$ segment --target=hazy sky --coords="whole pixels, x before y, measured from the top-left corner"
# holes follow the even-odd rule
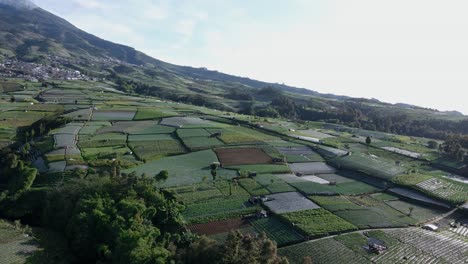
[[[261,80],[286,84],[315,90],[320,92],[378,99],[389,102],[404,102],[444,110],[458,110],[468,114],[468,10],[468,1],[462,0],[133,0],[34,0],[39,6],[63,17],[82,29],[103,38],[134,47],[156,58],[177,64],[208,68]]]

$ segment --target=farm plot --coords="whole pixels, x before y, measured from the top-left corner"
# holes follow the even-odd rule
[[[65,126],[56,130],[51,132],[51,134],[68,134],[77,135],[82,127],[83,127],[83,123],[70,123]]]
[[[134,117],[136,112],[135,110],[127,110],[121,109],[123,110],[97,110],[93,112],[92,119],[94,121],[109,121],[116,120],[114,121],[127,120],[133,120]]]
[[[230,166],[225,168],[230,169],[238,170],[241,172],[250,172],[260,174],[266,174],[270,173],[273,174],[290,173],[290,169],[287,165],[279,164],[252,164],[248,165],[244,165]]]
[[[320,209],[307,210],[288,213],[280,215],[282,218],[288,221],[295,226],[305,234],[309,236],[316,237],[324,236],[348,231],[357,230],[356,226],[322,208],[318,208]]]
[[[191,150],[194,151],[210,148],[215,147],[219,147],[224,145],[225,144],[216,138],[206,137],[190,137],[188,138],[183,138],[182,140],[185,146]]]
[[[243,178],[238,181],[239,183],[249,194],[254,196],[265,195],[270,193],[267,189],[258,183],[253,179],[249,178]]]
[[[389,180],[397,175],[405,172],[405,168],[396,165],[394,161],[387,160],[383,158],[378,157],[374,155],[368,155],[364,153],[355,153],[354,155],[338,158],[333,159],[329,162],[334,166],[341,169],[347,169],[364,173],[368,175],[373,176],[387,180]]]
[[[175,139],[168,140],[146,141],[133,141],[129,142],[129,146],[133,151],[136,156],[141,160],[145,160],[147,161],[159,157],[167,155],[173,155],[183,153],[185,153],[185,149],[179,141]]]
[[[258,233],[265,233],[268,237],[276,242],[280,246],[289,245],[303,240],[305,238],[296,231],[289,225],[283,222],[276,217],[271,217],[254,220],[251,223],[255,228]]]
[[[139,108],[134,118],[134,120],[143,120],[158,119],[168,117],[176,116],[177,114],[176,112],[157,109],[151,108]]]
[[[303,179],[305,177],[299,177],[294,174],[277,174],[274,176],[282,180],[287,183],[294,183],[307,181]]]
[[[322,174],[318,175],[318,177],[330,182],[333,182],[338,184],[343,183],[350,182],[354,182],[355,180],[345,176],[348,175],[343,172],[337,172],[339,173],[331,174]]]
[[[240,218],[232,218],[234,219],[229,219],[217,221],[209,222],[210,223],[194,224],[187,227],[194,233],[200,235],[211,235],[223,233],[248,227],[251,226],[247,220]]]
[[[258,206],[254,206],[247,202],[247,200],[243,197],[235,197],[233,198],[228,198],[220,200],[213,201],[205,203],[200,203],[187,205],[185,210],[181,213],[189,223],[201,223],[225,219],[238,217],[256,212],[259,208]]]
[[[76,138],[77,136],[73,134],[55,134],[54,137],[55,145],[54,143],[55,148],[61,148],[72,147],[76,146]]]
[[[322,207],[332,212],[335,212],[345,210],[358,210],[362,209],[362,207],[355,204],[343,196],[310,196],[309,198],[316,203]]]
[[[167,118],[163,118],[160,124],[163,125],[178,128],[194,128],[215,127],[225,127],[226,125],[207,120],[202,119],[197,117],[171,117]]]
[[[302,192],[308,195],[333,195],[337,194],[350,195],[363,194],[374,193],[382,190],[378,188],[359,181],[353,181],[351,182],[339,183],[335,185],[326,185],[313,182],[301,182],[291,183],[292,187],[293,186]]]
[[[374,228],[397,227],[406,227],[409,225],[416,224],[416,220],[404,215],[388,206],[384,204],[374,206],[357,210],[349,210],[337,211],[333,213],[358,227],[361,229]]]
[[[444,208],[450,208],[450,205],[437,201],[426,196],[418,192],[403,188],[389,188],[388,191],[399,196],[401,196],[409,199],[427,204],[432,205],[438,206]]]
[[[401,200],[394,201],[390,201],[386,202],[387,205],[400,212],[404,215],[407,215],[415,219],[419,222],[425,222],[430,220],[445,213],[447,210],[442,210],[435,208],[430,208],[423,206],[418,205],[409,203]]]
[[[0,112],[0,118],[1,122],[0,125],[7,125],[13,127],[28,126],[37,121],[51,114],[50,112],[41,112],[29,111],[26,110],[22,111],[12,111]]]
[[[308,162],[319,162],[323,161],[323,158],[315,152],[308,147],[306,146],[300,146],[296,147],[290,146],[288,147],[277,147],[277,150],[282,154],[283,154],[286,159],[286,161],[291,163]]]
[[[220,199],[224,197],[224,195],[217,187],[212,184],[205,183],[196,184],[192,185],[173,188],[169,189],[175,192],[179,200],[187,204],[191,204],[208,202],[214,199]]]
[[[437,233],[416,228],[410,229],[396,229],[384,231],[388,236],[399,241],[400,243],[394,245],[384,253],[371,258],[374,263],[411,263],[411,261],[421,261],[421,263],[448,263],[459,264],[466,263],[467,258],[466,253],[468,250],[468,243],[460,239],[456,236],[452,236],[445,233]]]
[[[255,130],[239,126],[240,127],[233,127],[231,126],[227,128],[222,130],[207,129],[211,133],[222,133],[218,138],[226,144],[230,145],[253,144],[258,144],[266,142],[271,141],[277,140],[278,138],[265,134],[259,132]]]
[[[196,128],[194,129],[179,129],[178,128],[177,133],[180,138],[186,139],[184,138],[199,137],[210,137],[212,134],[207,131],[206,129],[200,128]]]
[[[98,130],[102,129],[103,127],[107,127],[113,125],[109,122],[87,122],[82,128],[79,132],[79,135],[92,135],[96,134]]]
[[[100,147],[113,146],[126,145],[127,137],[125,134],[109,133],[105,134],[100,134],[92,136],[88,135],[80,135],[79,138],[79,146],[82,148],[91,148]]]
[[[335,137],[329,134],[323,133],[319,131],[310,129],[306,130],[297,130],[294,134],[302,135],[319,139],[331,138]]]
[[[262,150],[258,148],[222,148],[220,149],[216,149],[215,151],[223,167],[234,166],[238,165],[259,164],[267,164],[272,163],[272,158],[269,156]]]
[[[115,158],[120,157],[124,155],[130,155],[130,149],[125,146],[111,146],[109,147],[87,148],[82,148],[83,155],[81,156],[87,160],[104,159]]]
[[[279,255],[287,257],[291,264],[302,264],[304,257],[310,257],[314,263],[336,263],[359,264],[371,263],[366,258],[356,253],[352,250],[348,248],[341,243],[334,239],[322,239],[303,243],[287,247],[281,248],[277,251]]]
[[[59,161],[55,162],[51,162],[48,164],[49,170],[49,172],[63,172],[65,169],[67,165],[67,162],[65,161]]]
[[[175,139],[172,135],[168,134],[149,134],[147,135],[129,135],[128,137],[128,141],[131,142],[151,141],[168,141],[175,140]]]
[[[290,168],[295,174],[299,176],[306,175],[327,174],[333,173],[336,172],[336,169],[330,166],[323,162],[312,162],[310,163],[292,163],[288,164]]]
[[[210,165],[214,162],[219,162],[214,152],[210,150],[206,150],[177,156],[168,157],[146,163],[136,167],[122,171],[126,173],[136,172],[138,176],[144,173],[147,175],[153,175],[162,170],[169,170],[169,179],[162,185],[165,187],[170,187],[188,185],[202,182],[205,177],[211,178],[210,169]],[[237,171],[218,169],[218,179],[237,177]]]
[[[441,179],[436,178],[432,178],[425,181],[419,183],[415,185],[415,187],[438,198],[449,202],[455,204],[462,204],[468,201],[468,185],[461,183],[454,183]]]
[[[109,133],[114,132],[119,133],[136,134],[134,135],[145,134],[166,134],[173,133],[176,129],[169,127],[160,125],[155,121],[119,121],[121,122],[116,122],[110,127],[105,127],[97,132],[101,134],[104,133]]]
[[[80,109],[63,115],[66,117],[72,118],[73,120],[82,121],[86,121],[90,119],[92,114],[92,110],[88,108],[86,109]]]
[[[319,146],[314,150],[318,153],[323,156],[327,158],[333,158],[346,155],[349,152],[347,151],[325,146]]]
[[[280,214],[300,211],[305,210],[315,209],[319,209],[320,207],[307,198],[296,192],[290,192],[286,193],[279,193],[275,194],[267,195],[268,201],[264,202],[264,205],[270,209],[270,210],[276,214]]]
[[[275,175],[271,174],[261,174],[254,177],[255,181],[256,181],[271,193],[293,192],[297,191],[290,185],[279,178]]]
[[[412,158],[418,159],[423,157],[423,154],[403,149],[392,147],[382,147],[382,149],[399,154],[405,156]]]

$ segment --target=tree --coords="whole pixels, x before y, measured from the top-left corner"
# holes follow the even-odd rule
[[[210,264],[214,263],[225,264],[241,264],[245,263],[254,264],[261,264],[265,263],[276,264],[288,264],[287,259],[277,255],[277,247],[275,243],[266,237],[264,233],[257,236],[245,235],[238,231],[231,231],[228,236],[224,244],[220,244],[206,237],[202,237],[193,242],[186,251],[183,251],[178,254],[178,263],[199,263]]]
[[[211,173],[212,179],[213,181],[213,185],[215,181],[216,181],[217,175],[217,170],[213,170],[212,168]]]
[[[414,208],[415,207],[411,206],[408,208],[409,210],[408,216],[411,216],[414,210]]]
[[[155,174],[155,178],[157,182],[165,182],[169,177],[169,172],[167,170],[164,170],[160,171],[156,176]]]
[[[366,144],[369,145],[373,142],[372,141],[371,137],[368,136],[366,139]]]
[[[428,147],[432,149],[438,149],[439,145],[436,141],[431,140],[431,141],[428,142]]]

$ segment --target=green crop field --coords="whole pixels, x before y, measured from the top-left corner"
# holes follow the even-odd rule
[[[283,222],[275,217],[267,217],[269,218],[258,219],[251,222],[251,223],[259,233],[265,232],[268,237],[276,242],[280,246],[286,245],[299,242],[303,240],[303,236],[293,229],[293,227]]]
[[[263,195],[269,194],[270,192],[264,187],[258,183],[253,179],[249,178],[244,178],[239,180],[239,184],[250,194],[254,196]]]
[[[287,257],[291,264],[302,264],[304,257],[310,257],[314,263],[337,263],[358,264],[371,263],[366,258],[356,253],[341,243],[334,239],[320,239],[322,240],[311,241],[279,249],[278,254]]]
[[[226,168],[238,170],[240,171],[253,172],[260,174],[277,173],[277,174],[282,173],[290,173],[290,169],[287,165],[279,164],[258,164],[254,165],[246,165],[230,166]]]
[[[163,158],[155,161],[151,161],[137,167],[123,171],[127,173],[136,172],[138,175],[145,174],[149,176],[157,173],[162,170],[169,170],[169,178],[163,185],[167,187],[188,185],[202,182],[204,177],[211,178],[210,169],[210,165],[214,162],[219,162],[215,154],[212,150],[206,150],[177,156]],[[218,178],[231,178],[237,176],[236,171],[219,169],[218,172]]]
[[[223,146],[225,144],[216,138],[202,137],[190,137],[188,138],[182,138],[182,140],[185,146],[186,146],[193,151],[210,148],[215,147]]]
[[[417,221],[409,216],[405,215],[398,211],[385,204],[381,204],[357,210],[346,210],[333,212],[337,215],[358,227],[362,229],[371,228],[396,227],[405,227],[409,225],[413,225],[417,223]]]
[[[255,181],[256,181],[271,193],[292,192],[296,191],[296,189],[276,176],[272,174],[260,174],[254,177]]]
[[[288,221],[295,226],[305,234],[309,236],[316,237],[339,233],[358,229],[357,227],[343,219],[335,215],[324,209],[314,209],[312,210],[308,210],[282,214],[281,217]]]
[[[355,204],[343,196],[310,196],[309,198],[316,203],[322,207],[332,212],[334,212],[344,210],[358,210],[363,208]]]
[[[124,134],[110,133],[106,133],[108,134],[101,134],[93,136],[85,135],[80,135],[79,137],[79,141],[78,145],[82,148],[84,148],[91,147],[89,148],[101,147],[110,146],[125,145],[127,140],[127,136]]]
[[[183,153],[186,151],[179,141],[175,139],[170,140],[145,141],[135,141],[129,142],[129,147],[133,150],[134,154],[139,158],[137,159],[144,160],[149,161],[149,160],[167,155],[171,155]]]
[[[387,205],[400,212],[404,215],[407,215],[415,219],[419,222],[425,222],[430,220],[438,216],[440,216],[447,212],[446,210],[442,210],[435,208],[431,208],[400,200],[395,201],[390,201],[386,202]]]
[[[381,189],[365,183],[356,181],[351,182],[341,183],[334,185],[329,185],[321,184],[313,182],[296,182],[290,184],[302,192],[309,195],[324,194],[334,194],[351,195],[362,194],[373,193],[381,191]]]
[[[233,198],[227,198],[223,199],[213,200],[209,202],[188,205],[185,210],[182,214],[186,220],[190,223],[196,223],[213,221],[236,217],[244,215],[251,214],[259,210],[259,207],[250,205],[245,197],[235,197]]]
[[[158,119],[166,117],[176,116],[177,114],[176,112],[168,111],[162,111],[158,109],[148,108],[139,108],[134,118],[134,120],[143,120]]]
[[[88,148],[82,148],[82,156],[87,160],[93,160],[107,157],[119,157],[130,153],[131,151],[128,147],[124,146],[112,146],[108,147]]]
[[[355,171],[362,172],[368,175],[373,176],[384,179],[390,179],[399,174],[405,173],[405,168],[396,165],[394,161],[389,160],[379,157],[375,156],[375,157],[362,153],[357,153],[350,156],[343,157],[334,159],[330,161],[332,165],[338,168],[343,169],[347,169]]]
[[[201,137],[208,137],[212,134],[205,129],[199,128],[197,129],[179,129],[178,128],[177,133],[180,138]]]

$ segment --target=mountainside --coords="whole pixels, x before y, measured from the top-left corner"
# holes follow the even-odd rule
[[[158,60],[127,46],[113,43],[87,33],[61,18],[36,6],[28,0],[15,1],[9,0],[0,0],[0,60],[8,58],[65,68],[79,71],[87,76],[104,78],[115,83],[116,88],[129,92],[156,96],[170,100],[255,115],[269,117],[281,116],[306,120],[335,122],[380,131],[438,138],[445,138],[448,133],[468,133],[464,124],[449,123],[461,121],[466,117],[457,112],[445,112],[404,104],[387,104],[374,99],[364,99],[320,93],[306,89],[264,82],[200,68],[176,65]],[[426,120],[439,120],[435,122]]]
[[[319,93],[305,89],[300,89],[283,85],[273,84],[226,74],[201,68],[174,65],[150,57],[130,47],[110,42],[84,32],[63,19],[35,6],[29,1],[14,2],[9,0],[1,0],[0,5],[0,32],[0,56],[10,57],[15,55],[19,60],[30,61],[43,61],[46,56],[51,54],[66,58],[88,61],[100,61],[105,60],[117,63],[127,63],[132,65],[145,66],[151,68],[155,67],[168,72],[190,78],[211,80],[238,83],[255,88],[261,88],[269,85],[273,85],[283,90],[312,95],[319,95]],[[329,95],[334,98],[343,98]]]

